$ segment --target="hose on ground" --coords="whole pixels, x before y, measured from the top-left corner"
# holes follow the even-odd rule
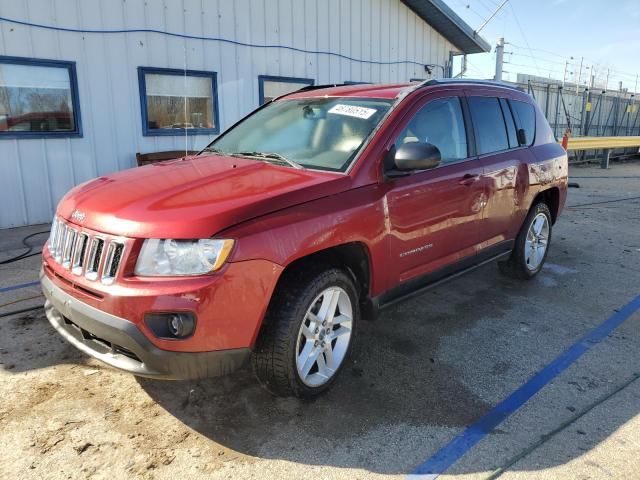
[[[27,243],[27,240],[38,235],[49,233],[49,229],[45,231],[38,232],[28,235],[22,239],[22,243],[27,250],[20,254],[11,258],[0,261],[0,265],[3,265],[11,263],[30,257],[41,254],[42,251],[33,252],[34,246]]]
[[[633,197],[629,197],[617,199],[603,201],[599,201],[593,202],[574,205],[568,205],[567,208],[576,208],[595,205],[605,204],[633,200],[640,199],[640,196],[635,196]]]
[[[23,313],[25,313],[45,308],[41,305],[33,307],[27,308],[12,311],[1,313],[0,314],[0,318],[2,318],[6,317]]]
[[[4,304],[0,304],[0,308],[3,308],[13,304],[19,303],[25,301],[34,299],[39,298],[43,296],[42,294],[38,294],[30,297],[23,298],[5,303]]]

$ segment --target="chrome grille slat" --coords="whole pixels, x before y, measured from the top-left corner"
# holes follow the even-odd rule
[[[59,223],[57,217],[54,217],[52,224],[48,245],[49,250],[52,255],[55,255],[55,247],[56,239],[58,231]]]
[[[55,249],[55,260],[58,264],[62,262],[62,258],[64,242],[69,228],[66,224],[61,224],[57,236],[56,240]]]
[[[106,284],[112,284],[117,273],[124,246],[123,243],[112,240],[109,244],[104,262],[101,281]]]
[[[104,239],[95,236],[92,240],[87,262],[86,266],[86,270],[85,277],[91,280],[96,280],[98,276],[98,273],[101,262],[101,258],[104,250]]]
[[[77,232],[78,231],[70,227],[67,227],[63,248],[62,257],[62,264],[64,268],[70,268],[71,264],[71,260],[75,243]]]
[[[48,247],[54,261],[66,269],[70,269],[74,275],[83,275],[89,280],[94,281],[100,278],[101,282],[108,285],[113,283],[118,273],[123,257],[126,243],[124,239],[92,234],[67,223],[59,217],[55,217],[52,224]]]
[[[89,242],[89,235],[82,232],[77,237],[71,264],[72,272],[76,275],[81,275],[83,270],[85,260],[87,251],[87,246]]]

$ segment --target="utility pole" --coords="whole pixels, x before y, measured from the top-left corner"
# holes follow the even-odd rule
[[[571,61],[567,60],[565,62],[564,74],[563,75],[562,87],[566,86],[565,85],[567,75],[568,71],[568,67]],[[570,60],[573,60],[573,57],[570,57]]]
[[[579,92],[579,87],[581,79],[581,75],[583,64],[583,57],[581,57],[579,71],[578,77],[576,85],[576,96]]]
[[[495,52],[496,50],[496,65],[494,79],[496,81],[502,81],[504,53],[504,46],[505,42],[503,37],[500,37],[497,41],[496,47]]]

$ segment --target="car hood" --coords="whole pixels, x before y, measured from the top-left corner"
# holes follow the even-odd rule
[[[94,230],[116,235],[141,238],[207,238],[224,229],[244,221],[291,206],[344,191],[350,187],[351,177],[342,174],[298,169],[245,158],[208,155],[187,157],[123,171],[91,180],[72,189],[60,202],[57,213],[68,221]]]

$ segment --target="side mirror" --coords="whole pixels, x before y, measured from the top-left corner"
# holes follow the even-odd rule
[[[402,145],[396,150],[394,158],[394,163],[397,170],[403,171],[424,170],[433,168],[439,166],[441,159],[441,154],[438,148],[434,145],[430,143],[414,142],[410,142]]]
[[[527,144],[527,141],[525,131],[524,129],[518,129],[517,132],[517,139],[519,146],[522,146]]]

